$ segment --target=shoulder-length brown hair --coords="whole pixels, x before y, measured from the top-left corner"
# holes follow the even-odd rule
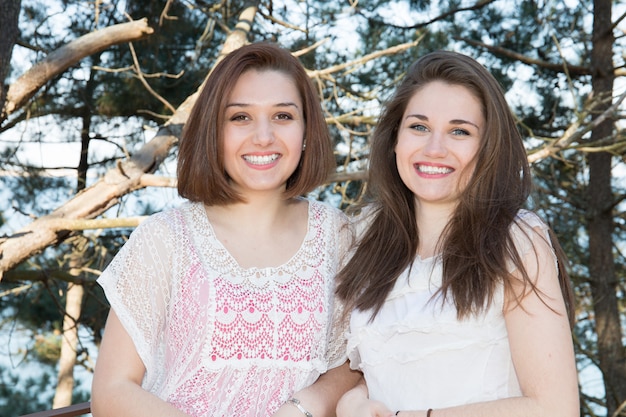
[[[438,81],[465,87],[480,101],[485,121],[485,128],[475,159],[475,169],[445,230],[438,243],[443,269],[443,284],[440,290],[444,297],[452,296],[460,319],[481,311],[489,305],[499,281],[509,288],[510,282],[507,261],[511,260],[524,277],[526,285],[535,290],[516,251],[510,231],[510,226],[525,203],[531,190],[530,169],[522,139],[500,86],[492,75],[480,64],[468,56],[448,51],[437,51],[424,56],[409,67],[406,75],[383,110],[372,138],[369,171],[367,202],[371,202],[374,207],[369,228],[363,234],[352,258],[339,275],[338,295],[348,303],[349,309],[372,310],[372,319],[377,314],[401,273],[412,265],[419,243],[415,212],[416,206],[413,194],[402,181],[396,166],[395,149],[398,128],[405,110],[412,96],[429,82]],[[560,279],[566,304],[571,313],[572,297],[571,285],[564,267],[565,260],[557,241],[552,239],[559,259]]]
[[[230,184],[223,162],[224,121],[225,109],[231,92],[242,74],[251,70],[263,71],[268,70],[279,71],[292,78],[298,90],[303,103],[306,148],[302,155],[298,167],[288,180],[284,195],[286,199],[308,193],[325,181],[335,165],[329,133],[322,111],[319,98],[303,66],[289,51],[270,43],[256,43],[243,46],[225,56],[216,66],[208,78],[200,93],[184,127],[179,146],[177,172],[179,193],[182,197],[209,205],[225,205],[243,200]]]

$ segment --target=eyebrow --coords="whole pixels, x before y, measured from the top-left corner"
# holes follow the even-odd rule
[[[455,125],[459,125],[468,124],[475,127],[476,129],[480,129],[480,127],[475,123],[467,120],[461,119],[453,119],[448,122]],[[429,120],[427,116],[419,114],[408,114],[405,119],[408,119],[412,117],[422,120],[427,121]]]
[[[281,102],[279,103],[273,104],[272,107],[294,107],[299,110],[299,106],[296,103],[292,102]],[[234,107],[250,107],[254,104],[244,103],[239,103],[235,102],[233,103],[227,103],[225,107],[225,108]]]

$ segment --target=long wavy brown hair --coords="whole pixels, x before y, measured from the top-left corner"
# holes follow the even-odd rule
[[[522,260],[516,250],[510,230],[519,210],[525,205],[531,190],[530,169],[522,139],[500,85],[486,69],[472,58],[455,52],[437,51],[424,56],[409,67],[406,75],[383,110],[372,138],[369,168],[368,188],[364,202],[371,207],[369,225],[358,241],[353,256],[338,276],[338,295],[345,301],[348,312],[355,308],[364,311],[372,309],[372,319],[376,316],[399,276],[413,264],[420,242],[416,218],[416,206],[413,194],[402,181],[397,168],[394,149],[402,116],[412,96],[429,82],[438,81],[467,88],[482,104],[485,128],[475,159],[475,169],[461,195],[457,206],[437,245],[443,268],[443,282],[440,291],[445,299],[452,296],[459,319],[481,312],[491,303],[497,286],[502,282],[509,290],[512,280],[507,263],[512,262],[522,275],[528,290],[537,291],[525,270]],[[560,282],[570,321],[573,324],[573,298],[571,284],[565,267],[566,259],[554,235],[550,232],[553,246],[557,254]]]

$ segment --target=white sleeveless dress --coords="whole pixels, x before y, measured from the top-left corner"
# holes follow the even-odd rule
[[[430,299],[441,285],[442,274],[441,265],[437,257],[422,259],[418,257],[409,271],[405,271],[398,279],[385,304],[373,322],[369,322],[371,311],[355,311],[351,314],[350,331],[348,338],[348,355],[353,369],[359,369],[364,373],[371,399],[380,401],[393,410],[420,410],[441,408],[522,395],[511,357],[503,312],[504,298],[503,286],[498,287],[492,305],[480,316],[458,321],[454,305],[449,300],[443,307],[440,299]],[[546,225],[533,213],[522,210],[517,217],[526,223],[512,226],[511,230],[515,238],[517,250],[522,255],[532,249],[532,239],[542,238],[529,228],[540,226],[544,234],[543,238],[548,238]]]

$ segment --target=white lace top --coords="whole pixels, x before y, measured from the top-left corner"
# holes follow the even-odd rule
[[[442,275],[441,264],[436,257],[422,260],[418,257],[410,270],[399,277],[386,302],[373,322],[368,322],[372,312],[353,312],[351,317],[348,352],[352,367],[364,372],[371,399],[381,401],[393,410],[421,410],[441,408],[521,395],[510,352],[507,331],[503,315],[504,299],[503,287],[498,288],[492,304],[484,314],[461,321],[457,320],[455,307],[451,301],[442,306],[440,298],[430,300],[441,284]],[[524,210],[518,217],[528,224],[511,227],[518,251],[523,255],[532,250],[532,239],[541,238],[529,228],[539,226],[546,232],[546,225],[535,215]]]
[[[339,210],[315,201],[309,201],[307,234],[297,253],[283,266],[268,268],[242,269],[216,237],[202,204],[192,203],[151,216],[139,226],[98,280],[114,310],[130,335],[146,368],[142,387],[194,417],[240,416],[267,417],[276,411],[294,392],[311,384],[321,373],[346,361],[345,329],[332,315],[339,316],[340,307],[334,296],[334,277],[350,242],[347,219]]]

